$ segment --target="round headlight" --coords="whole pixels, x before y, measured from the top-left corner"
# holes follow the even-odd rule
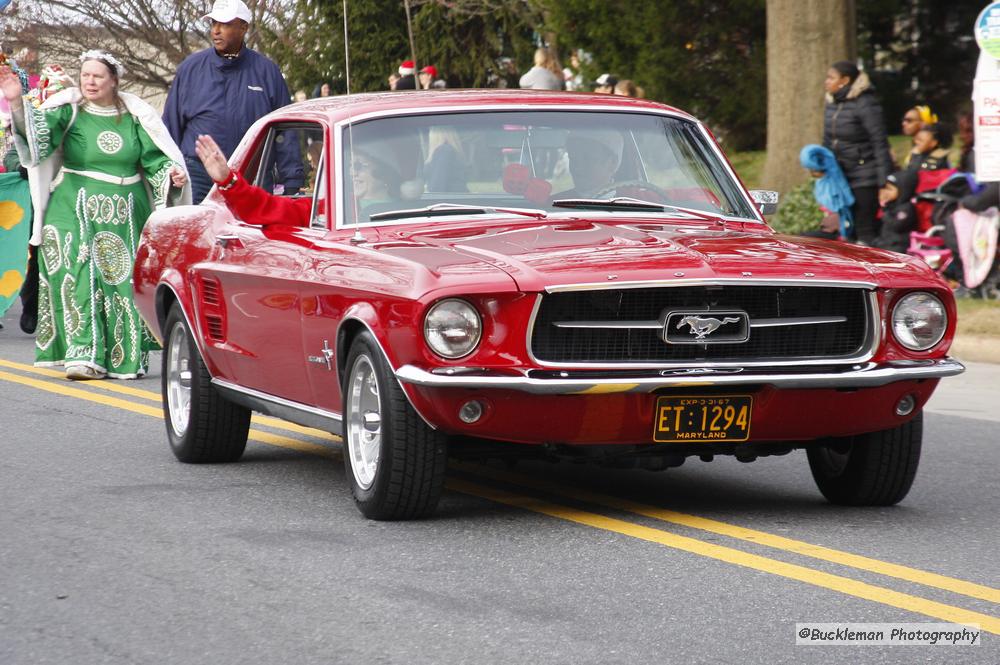
[[[435,354],[451,360],[472,353],[480,340],[482,327],[479,315],[475,308],[466,301],[458,299],[447,299],[437,303],[429,309],[425,317],[424,326],[425,340]]]
[[[916,292],[905,296],[896,303],[892,315],[893,332],[897,340],[908,349],[922,351],[929,349],[940,342],[947,328],[947,315],[944,305],[937,297],[925,292]]]

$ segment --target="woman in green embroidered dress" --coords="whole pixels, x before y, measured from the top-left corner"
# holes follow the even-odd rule
[[[36,359],[37,366],[64,366],[69,379],[135,378],[147,373],[148,352],[157,346],[133,304],[132,269],[141,230],[153,208],[191,201],[183,160],[154,109],[135,96],[117,92],[123,68],[112,55],[96,50],[81,55],[81,87],[68,89],[50,98],[38,109],[22,101],[19,83],[15,89],[9,72],[0,73],[0,86],[12,107],[18,150],[25,165],[38,165],[42,182],[51,177],[51,186],[39,188],[52,196],[35,204],[43,207]]]

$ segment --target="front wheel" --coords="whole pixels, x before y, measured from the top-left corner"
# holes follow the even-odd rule
[[[174,303],[169,312],[164,329],[165,345],[162,356],[162,399],[168,439],[172,450],[177,459],[186,463],[219,463],[236,461],[242,456],[247,442],[251,413],[249,409],[231,402],[218,393],[211,385],[211,377],[203,361],[191,331],[178,304]]]
[[[436,507],[444,486],[447,457],[446,437],[425,424],[411,406],[370,333],[364,332],[351,344],[343,389],[344,403],[343,438],[346,473],[357,506],[366,517],[379,520],[396,520],[417,518],[431,514]]]
[[[891,429],[838,439],[827,443],[815,445],[807,449],[808,461],[815,481],[822,494],[833,504],[857,506],[887,506],[896,504],[906,496],[912,485],[918,466],[922,442],[922,413],[918,413],[912,420]]]

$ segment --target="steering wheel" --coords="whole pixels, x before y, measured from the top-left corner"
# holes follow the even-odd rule
[[[604,198],[612,193],[618,196],[625,196],[657,203],[668,204],[672,197],[663,189],[644,180],[629,180],[614,183],[595,194],[593,198]]]

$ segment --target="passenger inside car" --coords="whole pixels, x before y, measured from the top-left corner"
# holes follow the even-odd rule
[[[468,166],[464,149],[460,138],[454,127],[438,125],[431,127],[428,133],[428,154],[429,158],[424,167],[425,188],[427,192],[468,192],[466,177]]]
[[[210,135],[200,135],[196,140],[196,153],[209,175],[215,183],[227,206],[239,219],[249,224],[264,225],[279,223],[300,226],[309,226],[313,199],[309,197],[285,197],[276,195],[249,183],[236,171],[231,170],[222,151]]]

